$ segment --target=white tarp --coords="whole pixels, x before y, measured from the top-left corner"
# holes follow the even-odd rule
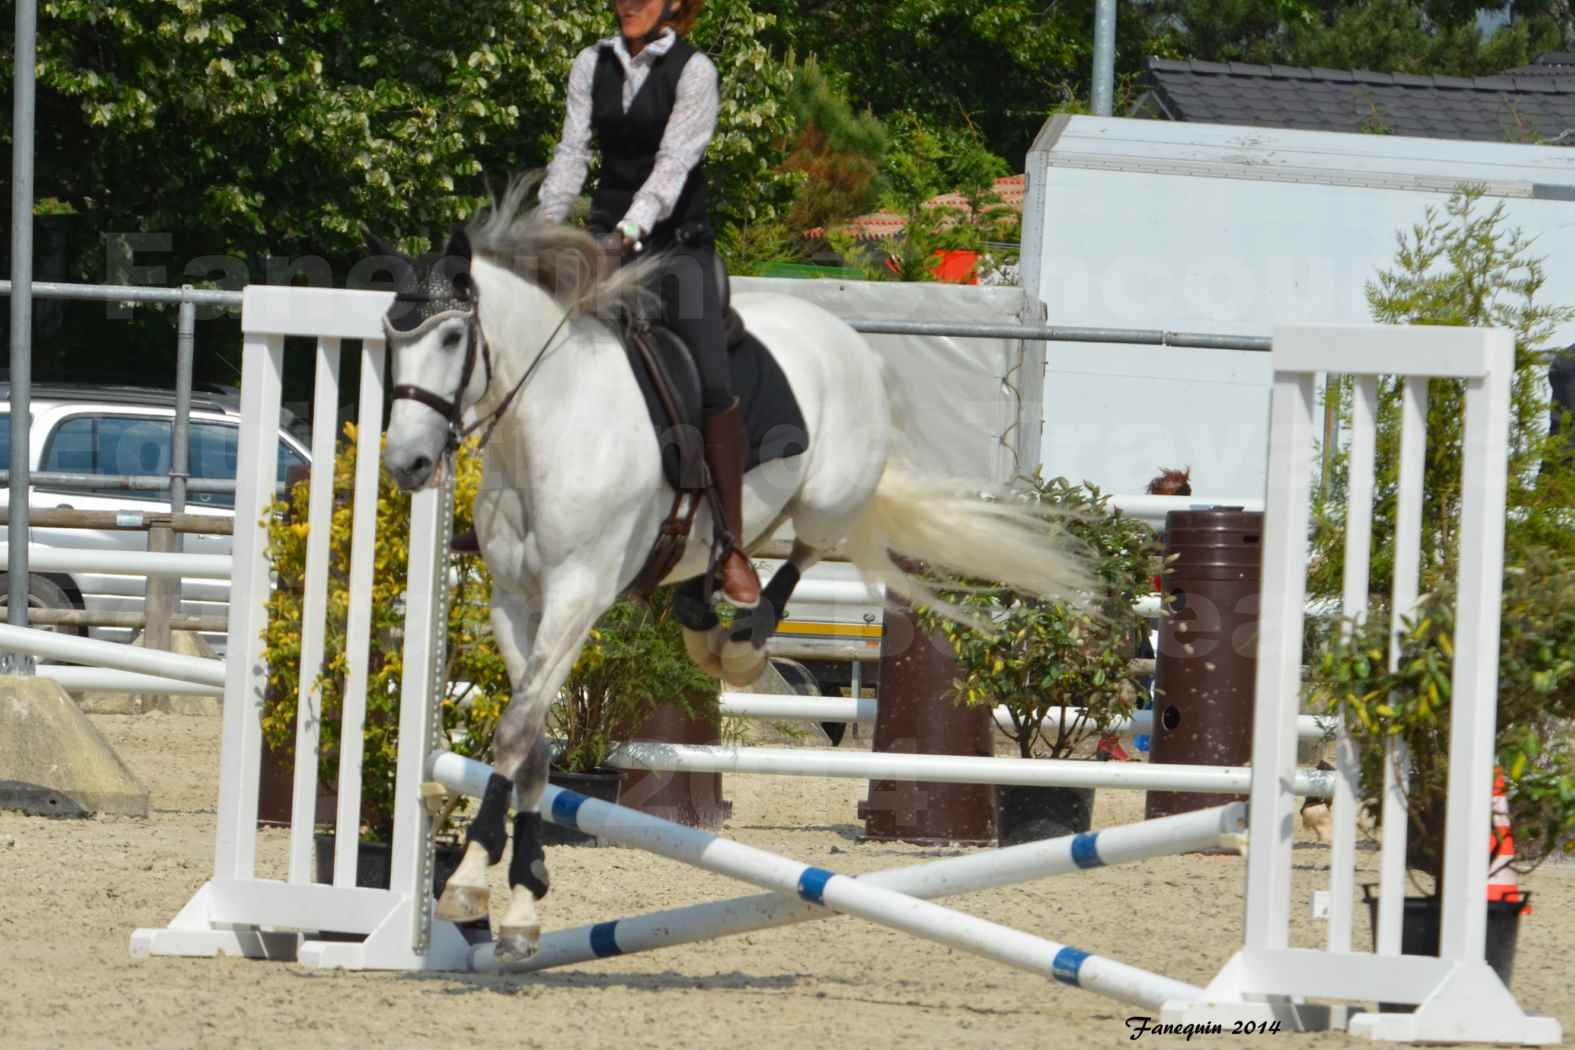
[[[871,346],[887,361],[908,416],[902,429],[918,463],[938,473],[1005,481],[1016,475],[1023,450],[1036,459],[1039,386],[1042,378],[1042,359],[1035,344],[996,338],[882,335],[865,335]],[[733,294],[770,291],[810,300],[844,319],[1020,324],[1024,301],[1022,289],[926,283],[869,282],[822,279],[808,280],[734,277]],[[1029,397],[1032,434],[1025,436],[1016,425],[1020,411],[1018,388]],[[1017,383],[1018,375],[1026,375],[1026,384]],[[1032,457],[1022,465],[1031,471]]]

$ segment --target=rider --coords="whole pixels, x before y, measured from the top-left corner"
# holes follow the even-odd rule
[[[703,158],[715,128],[719,106],[718,75],[712,62],[685,40],[705,0],[612,0],[621,32],[583,50],[572,65],[563,131],[540,191],[542,216],[562,222],[584,185],[594,142],[603,161],[592,200],[588,225],[595,234],[620,238],[623,257],[642,249],[661,250],[669,260],[658,283],[665,322],[689,346],[701,378],[705,454],[734,543],[721,562],[722,590],[729,601],[746,609],[758,603],[760,584],[752,564],[735,543],[741,541],[741,486],[746,447],[737,399],[732,392],[712,231],[709,223]]]

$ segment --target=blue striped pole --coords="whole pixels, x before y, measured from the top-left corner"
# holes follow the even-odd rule
[[[1122,864],[1217,846],[1223,837],[1244,833],[1247,825],[1245,804],[1235,802],[1223,807],[1186,813],[1130,825],[860,875],[858,880],[923,899],[970,893],[1105,866]],[[775,893],[763,893],[545,933],[538,954],[525,962],[509,966],[510,972],[528,972],[747,933],[829,917],[826,909]],[[493,944],[481,944],[472,949],[471,968],[480,972],[497,969]]]
[[[1156,1010],[1167,1002],[1195,999],[1203,995],[1200,988],[952,910],[866,881],[838,874],[721,837],[548,785],[540,807],[544,818],[615,844],[642,849],[841,913],[848,914],[1055,980]],[[434,756],[433,777],[452,786],[474,787],[482,772],[449,778],[441,774],[455,756]],[[616,927],[603,926],[599,938],[616,937]]]

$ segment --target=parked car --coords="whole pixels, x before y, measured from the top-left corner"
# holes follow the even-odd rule
[[[29,461],[33,472],[104,475],[107,483],[99,489],[34,484],[30,508],[169,513],[170,491],[132,491],[110,483],[109,477],[170,474],[175,396],[171,391],[134,387],[36,384],[32,387]],[[238,395],[224,391],[194,391],[191,404],[189,473],[193,479],[235,479],[240,416]],[[141,612],[146,579],[135,576],[51,572],[30,574],[29,595],[31,607],[117,612]],[[33,545],[102,550],[146,550],[147,534],[141,531],[46,528],[32,528]],[[229,581],[188,579],[182,582],[180,612],[189,616],[227,613]],[[191,515],[233,516],[233,493],[188,492],[185,511]],[[303,471],[310,463],[307,448],[287,431],[280,431],[277,474],[282,482],[290,470]],[[182,538],[186,553],[230,554],[230,536],[190,534]],[[0,470],[8,467],[10,451],[10,388],[0,383]],[[85,631],[90,637],[128,642],[136,632],[126,628],[92,627]],[[204,633],[204,638],[222,655],[226,639],[222,633]],[[0,603],[5,601],[6,587],[0,584]],[[0,542],[8,531],[0,526]]]

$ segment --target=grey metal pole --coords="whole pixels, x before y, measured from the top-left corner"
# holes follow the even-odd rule
[[[1091,108],[1095,116],[1113,116],[1115,31],[1116,21],[1116,0],[1097,0],[1091,99]]]
[[[170,471],[171,510],[173,514],[184,514],[189,476],[190,422],[196,305],[184,300],[178,307],[176,402],[172,433],[172,459]],[[159,580],[149,577],[145,590],[146,624],[142,637],[146,648],[173,651],[172,624],[180,612],[183,581],[177,577]],[[171,530],[153,529],[148,534],[148,550],[184,551],[184,536]],[[143,697],[143,705],[157,702],[155,697]],[[189,284],[182,289],[191,290]]]
[[[171,507],[174,514],[184,513],[189,475],[189,444],[194,346],[195,304],[186,300],[178,307],[178,335],[175,415],[172,437],[171,490]]]
[[[10,453],[8,623],[14,626],[27,626],[29,510],[30,366],[32,307],[34,128],[36,65],[36,0],[15,0],[15,20],[12,194],[11,281],[14,290],[10,301]],[[32,674],[33,658],[25,653],[0,653],[0,672],[24,675]]]

